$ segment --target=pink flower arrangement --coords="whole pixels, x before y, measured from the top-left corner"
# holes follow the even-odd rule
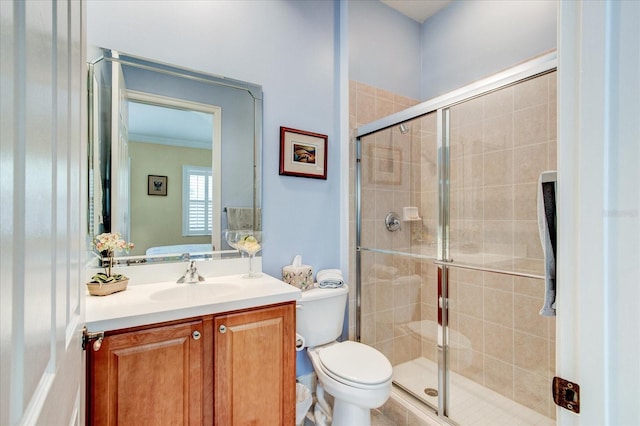
[[[133,243],[124,241],[119,233],[115,233],[102,233],[94,238],[93,244],[99,252],[105,254],[106,260],[103,258],[103,265],[105,268],[105,273],[98,273],[92,277],[92,282],[101,283],[109,283],[119,281],[127,278],[120,274],[112,275],[112,269],[114,261],[114,252],[127,251],[135,247]]]
[[[99,252],[107,251],[107,256],[113,256],[114,252],[119,252],[124,250],[127,251],[135,247],[133,243],[124,241],[119,233],[103,233],[95,237],[94,241],[94,245]]]

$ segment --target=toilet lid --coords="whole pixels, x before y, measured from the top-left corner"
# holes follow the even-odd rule
[[[392,375],[392,366],[386,357],[381,353],[372,347],[353,341],[347,341],[325,348],[318,352],[318,356],[325,370],[330,373],[338,379],[340,378],[353,383],[357,383],[367,385],[373,385],[383,383],[389,380]]]

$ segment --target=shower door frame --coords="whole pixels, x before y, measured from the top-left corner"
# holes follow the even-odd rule
[[[425,406],[433,408],[438,416],[447,422],[453,422],[448,416],[449,390],[448,346],[444,344],[448,339],[448,270],[452,267],[485,271],[531,278],[544,279],[544,277],[532,274],[499,270],[471,265],[454,265],[449,253],[449,157],[450,107],[513,84],[554,71],[557,67],[557,55],[554,51],[448,93],[357,128],[355,138],[356,161],[355,170],[355,264],[356,269],[355,310],[355,340],[359,342],[361,338],[362,266],[361,256],[363,251],[391,254],[400,254],[433,261],[438,271],[438,322],[442,330],[437,341],[438,365],[438,407],[433,407],[425,402]],[[361,163],[362,143],[361,139],[376,132],[398,125],[406,121],[436,112],[438,153],[437,159],[438,195],[438,229],[436,258],[409,254],[380,249],[361,247],[362,231],[361,190],[362,168]]]

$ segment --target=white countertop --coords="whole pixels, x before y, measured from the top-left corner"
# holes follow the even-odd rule
[[[203,282],[192,284],[178,284],[174,281],[131,285],[124,291],[106,296],[86,296],[86,326],[89,331],[108,331],[193,317],[298,300],[301,296],[301,290],[266,274],[258,278],[242,278],[242,274],[208,278]]]

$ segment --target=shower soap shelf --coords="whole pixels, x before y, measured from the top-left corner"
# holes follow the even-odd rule
[[[418,208],[416,207],[403,207],[403,221],[418,221],[422,219],[420,218],[418,212]]]

